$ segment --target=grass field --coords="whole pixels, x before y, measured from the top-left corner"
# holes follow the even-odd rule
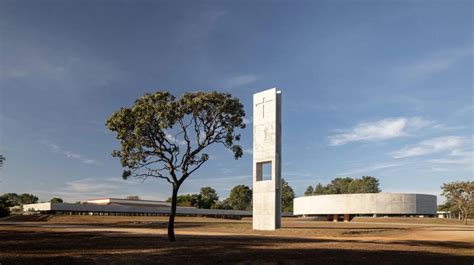
[[[166,242],[166,217],[112,217],[90,216],[56,216],[43,222],[0,222],[0,264],[7,264],[195,264],[467,264],[472,265],[474,261],[474,226],[455,224],[430,224],[428,219],[396,220],[372,223],[366,222],[339,223],[310,221],[296,218],[284,218],[282,228],[276,231],[255,231],[251,229],[251,219],[235,220],[189,217],[178,217],[176,225],[177,242]]]

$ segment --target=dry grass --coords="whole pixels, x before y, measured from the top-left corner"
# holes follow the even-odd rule
[[[415,218],[389,217],[386,218],[382,217],[378,218],[364,217],[357,217],[352,220],[354,222],[360,222],[383,223],[392,223],[415,224],[424,224],[447,225],[464,225],[464,221],[462,221],[455,219],[432,218],[419,218],[413,217]],[[474,220],[468,220],[468,225],[474,226]]]
[[[178,241],[171,243],[166,240],[166,217],[115,217],[75,216],[71,218],[59,216],[40,223],[0,223],[0,264],[159,264],[163,263],[174,264],[346,264],[471,264],[474,260],[474,226],[420,225],[411,225],[383,223],[345,223],[317,222],[285,217],[282,229],[275,231],[252,231],[250,218],[239,221],[207,218],[192,218],[178,217],[176,227]]]

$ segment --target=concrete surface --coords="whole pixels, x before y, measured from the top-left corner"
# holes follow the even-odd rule
[[[317,215],[350,214],[362,214],[401,215],[405,214],[410,215],[435,215],[437,203],[435,195],[400,193],[369,193],[367,194],[347,194],[325,195],[319,195],[300,197],[294,199],[294,215]]]
[[[274,230],[281,227],[281,126],[281,91],[277,91],[276,87],[254,94],[253,102],[253,199],[253,229],[258,230]],[[265,179],[264,164],[271,164],[271,179]]]

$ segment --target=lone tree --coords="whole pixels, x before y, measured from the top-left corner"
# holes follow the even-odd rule
[[[283,177],[282,179],[282,188],[281,192],[282,204],[282,211],[285,212],[293,212],[293,201],[295,197],[295,195],[294,191],[290,185],[289,187],[288,181],[287,183]]]
[[[304,196],[312,196],[314,192],[314,190],[312,186],[310,185],[309,185],[306,190],[304,194]]]
[[[211,209],[213,205],[217,203],[219,198],[217,193],[216,190],[210,187],[202,187],[198,196],[198,208],[209,209]]]
[[[441,188],[443,191],[442,195],[446,197],[448,201],[452,203],[459,211],[461,220],[464,220],[465,224],[467,224],[467,220],[469,216],[470,211],[474,208],[474,181],[460,181],[458,182],[444,183]]]
[[[248,186],[244,185],[238,185],[234,187],[233,187],[230,192],[229,197],[227,201],[231,208],[235,210],[251,210],[252,208],[252,191]]]
[[[175,241],[174,228],[178,191],[183,182],[206,162],[209,156],[204,152],[207,147],[213,144],[222,144],[233,152],[235,159],[240,158],[243,154],[241,146],[233,143],[240,141],[240,135],[235,132],[236,128],[246,128],[243,120],[245,113],[242,105],[238,99],[226,93],[210,92],[203,92],[185,93],[181,98],[177,99],[168,92],[160,91],[151,94],[147,94],[136,100],[134,106],[130,108],[122,108],[111,115],[106,122],[107,128],[117,133],[117,138],[121,144],[121,150],[114,150],[112,155],[119,158],[124,169],[122,176],[125,179],[132,177],[141,178],[143,181],[149,177],[160,178],[170,183],[172,187],[172,201],[168,225],[168,237],[169,241]]]
[[[54,197],[50,199],[50,203],[63,203],[63,199],[58,197]]]

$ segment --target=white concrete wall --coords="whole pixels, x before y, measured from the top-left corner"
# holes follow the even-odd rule
[[[26,204],[25,203],[22,207],[23,211],[37,212],[42,211],[50,211],[51,209],[51,203],[47,202],[47,203]]]
[[[303,215],[342,214],[428,214],[432,215],[436,214],[436,196],[432,195],[420,194],[394,193],[371,193],[367,194],[348,194],[326,195],[319,195],[300,197],[294,199],[294,215]]]
[[[141,207],[133,206],[111,205],[87,204],[57,203],[51,203],[40,203],[23,205],[23,210],[30,212],[47,212],[52,211],[75,212],[93,212],[114,213],[150,213],[169,214],[170,210],[170,207]],[[177,206],[177,214],[206,215],[221,215],[251,217],[252,215],[252,211],[233,210],[207,209],[200,209],[189,207],[181,207]],[[292,213],[282,213],[282,216],[292,216]]]
[[[260,230],[274,230],[281,227],[281,92],[276,90],[276,88],[272,88],[255,94],[253,98],[253,192],[253,229]],[[270,180],[262,180],[258,177],[262,175],[258,165],[261,163],[267,163],[271,162],[272,174]]]

